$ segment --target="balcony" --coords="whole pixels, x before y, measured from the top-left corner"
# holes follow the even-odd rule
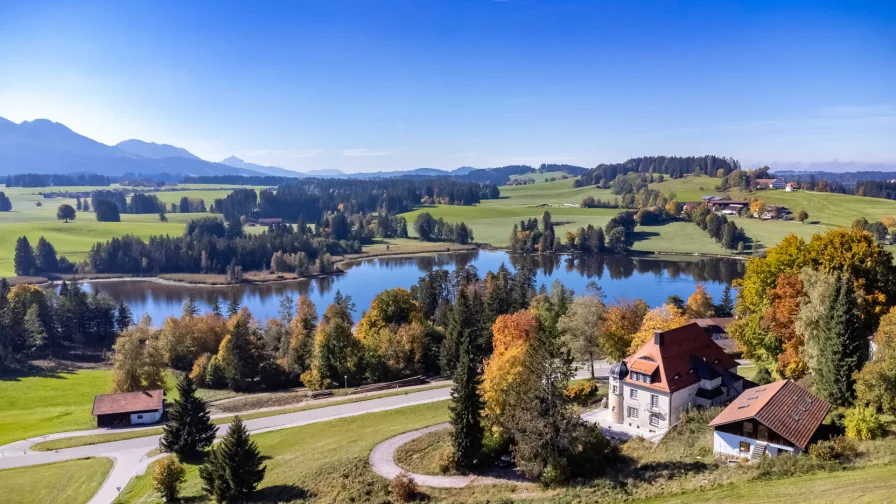
[[[658,404],[654,404],[648,403],[645,407],[646,410],[651,413],[658,414],[665,414],[666,410],[661,406]]]

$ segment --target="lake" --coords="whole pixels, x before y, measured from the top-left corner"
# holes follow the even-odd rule
[[[589,281],[594,280],[602,287],[609,300],[622,297],[631,299],[640,298],[652,306],[662,305],[668,296],[676,294],[686,300],[698,284],[705,284],[708,292],[718,301],[725,286],[743,275],[745,263],[734,259],[661,256],[642,257],[617,255],[555,256],[516,255],[501,251],[475,250],[467,252],[366,259],[339,264],[347,273],[339,276],[277,283],[229,286],[174,285],[139,279],[115,281],[83,282],[86,289],[107,294],[117,302],[122,301],[129,305],[136,319],[148,312],[157,326],[169,315],[180,315],[185,298],[190,294],[203,311],[209,311],[216,296],[220,298],[222,309],[226,309],[228,301],[234,296],[259,319],[278,316],[279,300],[287,293],[296,299],[301,295],[308,295],[321,314],[338,290],[352,297],[357,306],[356,321],[377,294],[386,289],[398,287],[408,288],[417,282],[418,278],[431,268],[455,269],[474,265],[482,278],[489,271],[495,271],[503,261],[511,270],[528,260],[537,271],[537,284],[549,286],[556,280],[579,293],[583,292]]]

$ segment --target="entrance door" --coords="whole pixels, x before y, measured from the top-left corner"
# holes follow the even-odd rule
[[[758,440],[766,442],[768,441],[768,428],[765,426],[760,424],[758,428]]]

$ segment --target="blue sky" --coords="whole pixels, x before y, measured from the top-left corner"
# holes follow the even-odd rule
[[[896,163],[896,2],[690,1],[414,1],[172,2],[53,2],[0,0],[0,116],[16,121],[49,118],[107,144],[131,138],[176,144],[212,161],[235,155],[248,161],[300,170],[339,168],[346,172],[554,162],[588,166],[651,154],[714,154],[737,157],[745,163],[845,160]]]

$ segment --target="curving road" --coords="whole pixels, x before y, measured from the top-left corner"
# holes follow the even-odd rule
[[[91,457],[107,457],[113,460],[114,466],[103,485],[89,504],[110,504],[133,477],[144,472],[147,466],[158,457],[147,458],[145,454],[158,447],[159,435],[65,449],[49,452],[34,452],[27,450],[30,445],[44,440],[110,432],[103,430],[92,430],[43,436],[0,446],[0,470]],[[450,387],[408,393],[401,395],[371,399],[353,403],[322,407],[314,409],[248,420],[244,422],[249,431],[254,434],[347,417],[450,399]],[[606,376],[610,366],[599,360],[595,365],[595,375]],[[590,377],[590,367],[577,370],[576,378]],[[218,436],[225,434],[229,426],[221,425],[218,429]]]

